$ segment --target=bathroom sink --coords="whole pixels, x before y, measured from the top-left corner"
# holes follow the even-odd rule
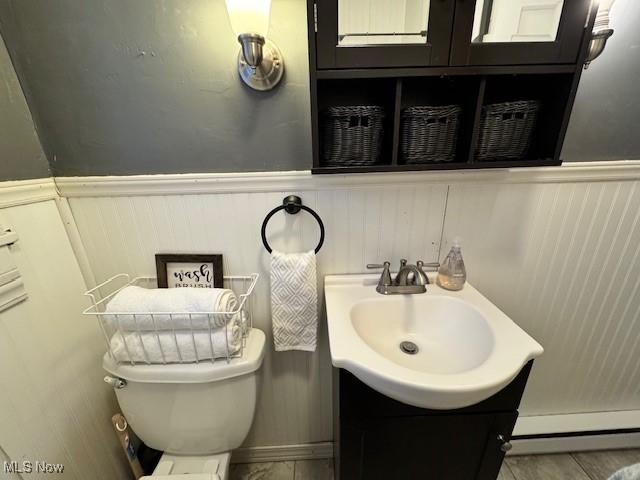
[[[406,404],[428,409],[452,409],[470,406],[488,398],[508,385],[528,361],[542,354],[542,347],[493,304],[468,283],[460,292],[447,291],[432,283],[424,294],[384,296],[376,292],[377,276],[367,275],[325,276],[325,291],[331,355],[333,365],[351,372],[363,382],[381,393]]]

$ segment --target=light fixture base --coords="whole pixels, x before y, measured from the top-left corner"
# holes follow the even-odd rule
[[[238,69],[240,77],[247,86],[255,90],[262,91],[267,91],[272,89],[279,83],[283,76],[284,70],[284,62],[282,54],[278,47],[274,43],[267,39],[262,50],[262,62],[255,68],[249,65],[244,57],[241,49],[238,56]]]

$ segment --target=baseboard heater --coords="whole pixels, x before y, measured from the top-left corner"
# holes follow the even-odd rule
[[[513,447],[508,455],[542,454],[580,451],[634,448],[640,447],[640,428],[624,428],[620,429],[596,430],[589,431],[559,432],[535,434],[514,435],[511,440]]]

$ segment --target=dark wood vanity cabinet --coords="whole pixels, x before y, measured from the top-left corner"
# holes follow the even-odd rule
[[[308,0],[308,20],[313,158],[313,173],[349,173],[380,171],[548,166],[561,164],[561,150],[580,78],[596,10],[590,10],[590,0],[550,0],[543,2],[528,0],[405,0],[397,4],[384,0]],[[416,107],[438,107],[455,106],[460,108],[452,149],[447,156],[415,161],[406,155],[405,113]],[[522,153],[515,155],[497,155],[481,153],[487,107],[523,101],[538,105],[537,117]],[[333,125],[326,121],[327,113],[338,107],[350,107],[373,106],[383,110],[376,159],[359,163],[351,151],[349,161],[336,160],[335,150],[353,145],[354,138],[348,135],[338,141],[332,140]],[[362,126],[363,119],[352,116],[347,128]],[[508,124],[512,114],[506,113],[504,119]],[[489,144],[501,143],[503,136]]]
[[[510,439],[518,414],[518,408],[532,364],[530,361],[512,382],[503,390],[477,405],[450,411],[430,410],[409,406],[386,397],[367,386],[346,370],[338,369],[334,370],[334,423],[336,480],[417,479],[496,480],[504,457],[503,444]]]

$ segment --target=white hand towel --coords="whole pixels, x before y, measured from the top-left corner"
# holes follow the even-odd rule
[[[294,350],[315,351],[317,338],[317,325],[318,321],[317,300],[316,257],[313,250],[305,253],[289,254],[273,251],[271,257],[271,304],[272,322],[275,350],[280,351]]]
[[[171,363],[196,362],[196,350],[198,360],[206,360],[214,358],[225,358],[234,354],[240,350],[242,339],[240,326],[235,324],[216,329],[211,334],[207,331],[193,331],[193,337],[191,331],[176,331],[174,336],[173,332],[130,332],[123,335],[118,331],[111,337],[111,349],[117,361],[121,362],[150,363],[154,364]]]
[[[175,329],[209,329],[209,316],[211,320],[211,327],[222,327],[233,318],[229,315],[198,315],[196,313],[216,311],[233,311],[237,305],[237,298],[233,291],[228,289],[189,288],[149,289],[136,286],[128,286],[121,290],[108,302],[105,313],[104,318],[114,329],[119,328],[124,331],[141,331]],[[186,314],[160,315],[143,315],[144,312],[193,312],[192,316]],[[134,316],[128,314],[139,313]]]

